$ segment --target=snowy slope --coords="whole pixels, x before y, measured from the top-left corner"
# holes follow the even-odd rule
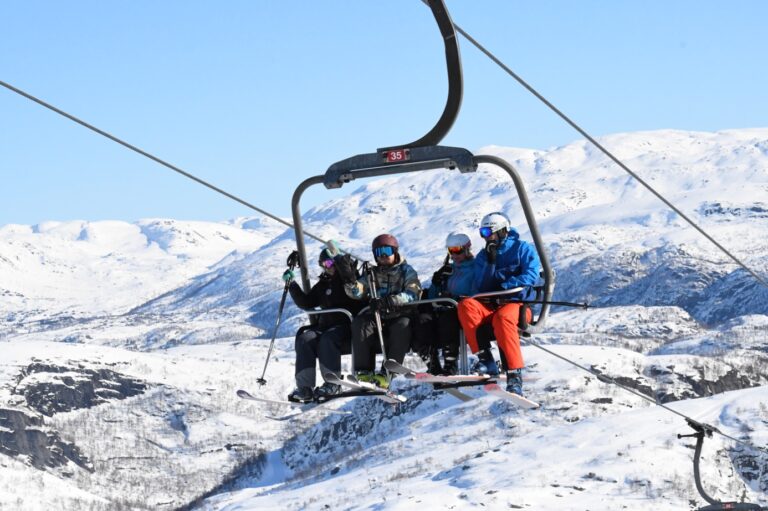
[[[229,223],[190,222],[157,219],[130,223],[114,221],[92,222],[47,222],[36,226],[8,225],[0,227],[0,313],[6,324],[43,319],[49,321],[57,317],[121,314],[130,308],[182,284],[190,278],[206,270],[227,255],[233,260],[263,245],[283,229],[274,221],[264,222],[241,218]]]
[[[240,386],[276,399],[292,387],[292,333],[306,318],[289,302],[264,387],[257,386],[280,296],[285,259],[294,246],[293,232],[271,222],[245,218],[226,223],[144,220],[137,222],[52,222],[36,226],[0,226],[0,441],[22,424],[48,439],[16,456],[0,450],[0,509],[178,509],[188,505],[202,509],[459,509],[688,509],[701,502],[692,483],[690,440],[677,441],[675,433],[688,433],[684,420],[528,345],[524,350],[530,373],[525,392],[544,405],[540,411],[522,412],[473,390],[477,399],[464,405],[448,395],[398,382],[409,403],[398,409],[363,398],[333,404],[353,413],[340,418],[310,414],[284,423],[263,418],[282,409],[238,400],[233,391]],[[535,341],[696,418],[758,445],[767,445],[768,293],[585,142],[543,151],[495,147],[477,151],[506,157],[522,174],[557,274],[556,300],[587,301],[599,307],[587,311],[556,309],[546,329]],[[768,270],[768,128],[708,133],[661,131],[604,136],[601,142],[763,276]],[[369,258],[369,241],[380,232],[393,231],[424,282],[442,262],[444,235],[453,230],[465,230],[479,250],[478,221],[489,210],[506,210],[526,238],[526,227],[511,184],[502,172],[482,168],[476,177],[437,171],[362,183],[354,192],[304,213],[305,229],[320,237],[339,239],[347,249]],[[768,458],[717,437],[707,443],[702,467],[710,493],[766,503]],[[45,416],[53,401],[73,408]],[[319,245],[309,242],[309,261],[314,261]],[[40,469],[41,456],[60,461]],[[124,393],[133,384],[141,393]]]
[[[489,147],[487,152],[505,157],[517,167],[525,182],[558,277],[555,299],[585,301],[603,306],[621,305],[672,306],[683,308],[695,319],[708,325],[744,314],[768,314],[768,291],[603,156],[582,141],[545,152]],[[601,142],[757,272],[768,271],[768,169],[765,165],[768,129],[726,131],[717,134],[664,131],[607,136]],[[345,247],[364,258],[370,257],[369,241],[380,232],[391,231],[399,237],[403,252],[425,281],[442,262],[444,235],[458,229],[471,235],[476,248],[482,245],[476,229],[482,215],[493,210],[506,210],[525,237],[527,228],[511,182],[501,170],[482,169],[477,176],[438,171],[379,180],[364,184],[348,197],[333,200],[305,213],[305,230],[322,237],[340,239]],[[239,260],[197,277],[193,282],[138,309],[162,314],[183,311],[192,313],[241,310],[256,326],[266,329],[270,323],[261,319],[275,309],[285,257],[293,247],[292,232],[286,232],[272,243]],[[311,261],[319,249],[317,243],[308,242]],[[288,335],[296,324],[288,322],[282,333]],[[300,312],[289,308],[288,317]]]
[[[464,404],[445,394],[398,381],[398,388],[411,399],[398,410],[374,400],[356,405],[354,417],[330,417],[309,430],[295,435],[260,471],[235,483],[240,489],[212,497],[201,509],[241,510],[250,509],[458,509],[481,507],[491,509],[598,510],[621,509],[688,509],[692,501],[702,503],[693,486],[690,440],[677,440],[676,433],[690,433],[681,418],[630,394],[599,383],[596,379],[554,358],[526,349],[530,377],[537,378],[525,387],[542,402],[542,410],[523,411],[476,391],[467,391],[479,399]],[[672,408],[760,446],[768,442],[766,407],[768,388],[762,387],[668,405]],[[768,460],[754,452],[737,450],[719,437],[707,442],[702,469],[710,494],[721,499],[742,495],[765,504],[768,483],[762,468],[734,473],[732,462],[745,468],[755,461],[764,468]],[[610,374],[634,375],[653,385],[653,380],[644,376],[645,368],[676,362],[679,369],[695,366],[695,362],[634,355],[619,349],[580,347],[554,347],[555,352],[584,364],[592,364]]]

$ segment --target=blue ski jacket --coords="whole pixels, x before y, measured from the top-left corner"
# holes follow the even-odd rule
[[[476,269],[474,259],[467,259],[458,264],[451,263],[452,271],[444,286],[437,283],[433,282],[428,291],[427,298],[432,299],[440,297],[446,297],[457,298],[461,296],[471,296],[477,292],[475,285],[475,273]]]
[[[537,283],[541,269],[541,264],[537,253],[533,245],[520,239],[519,233],[510,226],[507,237],[499,243],[495,264],[489,264],[487,257],[487,252],[485,248],[481,250],[475,259],[475,287],[477,293],[507,290],[521,286],[526,289],[519,293],[514,297],[524,300],[533,298],[535,294],[532,287]]]

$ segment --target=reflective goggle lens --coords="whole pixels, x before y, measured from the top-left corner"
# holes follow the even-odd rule
[[[456,246],[452,247],[448,247],[448,252],[455,255],[460,254],[464,251],[464,247],[460,246]]]
[[[378,247],[373,250],[375,257],[385,257],[392,256],[395,252],[395,251],[394,247],[388,246],[381,246],[383,247]]]
[[[485,238],[489,237],[493,235],[493,231],[491,227],[481,227],[479,231],[481,237]]]
[[[326,259],[324,260],[319,264],[325,268],[330,268],[334,266],[334,260],[332,259]]]

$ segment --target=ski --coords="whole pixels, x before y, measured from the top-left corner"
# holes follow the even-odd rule
[[[403,403],[407,401],[406,397],[395,393],[387,389],[381,388],[366,382],[361,382],[351,375],[347,375],[346,379],[339,378],[335,373],[326,373],[324,376],[325,381],[342,386],[350,390],[341,395],[350,395],[353,393],[358,396],[369,396],[376,397],[386,402],[393,404]]]
[[[473,385],[477,385],[491,381],[496,379],[488,375],[433,375],[429,373],[416,372],[412,378],[425,383],[443,383],[447,384],[458,383],[468,383]]]
[[[504,389],[496,383],[489,383],[483,386],[483,388],[488,394],[508,400],[520,407],[526,409],[534,409],[539,408],[539,404],[515,393],[509,392]]]
[[[511,401],[522,408],[527,409],[534,409],[539,408],[539,404],[516,394],[508,392],[495,382],[506,379],[505,374],[497,377],[491,377],[487,375],[434,375],[416,372],[392,360],[387,360],[384,366],[389,371],[419,382],[432,384],[435,389],[446,391],[465,402],[474,398],[457,390],[458,387],[481,386],[488,394]]]
[[[465,402],[470,401],[474,398],[458,390],[454,387],[449,387],[438,382],[427,381],[427,376],[436,377],[427,373],[417,373],[391,359],[385,362],[384,366],[389,372],[401,375],[408,379],[419,381],[425,383],[431,383],[435,389],[447,392],[458,399]]]
[[[268,418],[276,420],[286,420],[300,415],[305,412],[314,411],[329,414],[334,414],[347,415],[351,412],[324,408],[318,408],[329,401],[317,402],[314,401],[303,403],[286,400],[269,399],[255,396],[244,390],[240,389],[236,393],[239,398],[263,403],[287,406],[298,411],[298,413],[289,414],[282,416],[277,416],[267,415]],[[348,397],[341,394],[333,397]]]

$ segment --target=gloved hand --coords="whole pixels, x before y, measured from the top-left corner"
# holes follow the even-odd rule
[[[394,311],[398,309],[399,305],[394,295],[389,295],[382,297],[372,298],[369,303],[370,310],[374,312],[385,313],[389,313]]]
[[[293,281],[295,277],[295,274],[293,270],[289,269],[287,269],[283,274],[281,279],[287,283]]]
[[[295,250],[291,252],[291,253],[288,257],[286,263],[287,266],[292,267],[299,266],[299,256],[298,251]]]
[[[434,273],[431,280],[432,284],[441,287],[443,287],[450,276],[453,272],[453,267],[450,265],[444,265],[438,270]]]
[[[341,250],[339,246],[339,243],[335,240],[328,240],[330,241],[326,242],[326,247],[331,257],[336,257],[336,256],[341,254]]]
[[[384,298],[371,298],[369,302],[369,307],[372,312],[376,313],[376,312],[380,313],[385,312],[386,302]]]
[[[488,242],[485,247],[487,259],[490,264],[494,264],[496,263],[498,247],[498,243],[494,242]]]
[[[354,262],[349,254],[339,255],[334,257],[334,264],[337,272],[342,280],[346,284],[351,284],[355,282],[357,278]]]

